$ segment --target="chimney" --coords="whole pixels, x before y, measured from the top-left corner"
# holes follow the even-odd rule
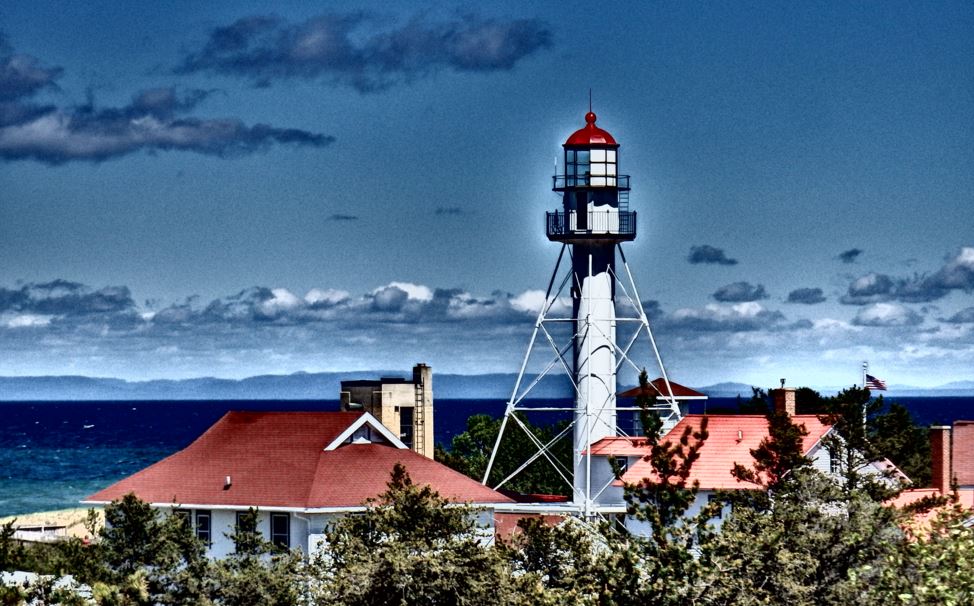
[[[929,432],[931,449],[932,469],[932,487],[936,489],[945,495],[949,493],[951,482],[951,469],[950,442],[951,426],[931,426]]]
[[[951,446],[951,478],[961,488],[971,488],[974,484],[974,420],[957,420],[953,422]]]
[[[771,390],[775,412],[785,412],[790,416],[796,415],[796,401],[795,388],[788,387],[784,387],[784,380],[782,380],[782,388]]]

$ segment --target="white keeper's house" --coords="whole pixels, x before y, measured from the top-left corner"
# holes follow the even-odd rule
[[[132,493],[157,509],[189,516],[196,534],[207,543],[210,557],[223,557],[235,549],[230,538],[238,517],[252,507],[259,508],[258,529],[273,543],[311,553],[318,549],[326,525],[340,516],[365,510],[364,502],[384,492],[396,462],[404,465],[415,485],[427,484],[452,502],[468,503],[477,508],[478,523],[492,534],[496,508],[512,502],[509,498],[441,464],[411,450],[371,414],[360,412],[228,412],[188,447],[84,499],[84,505],[104,505]]]

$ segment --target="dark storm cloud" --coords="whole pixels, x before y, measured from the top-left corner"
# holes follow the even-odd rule
[[[744,281],[740,281],[722,286],[711,295],[714,299],[720,302],[744,302],[755,301],[768,298],[768,295],[763,285],[756,286]]]
[[[959,311],[949,318],[944,321],[951,323],[959,324],[974,323],[974,307],[969,307]]]
[[[687,260],[692,264],[706,264],[735,265],[739,262],[736,259],[728,258],[723,250],[709,245],[691,246]]]
[[[790,292],[786,300],[787,303],[793,303],[810,305],[823,303],[826,299],[821,288],[798,288]]]
[[[31,56],[22,54],[14,54],[3,33],[0,31],[0,102],[11,101],[28,97],[45,88],[56,88],[55,81],[61,75],[63,70],[57,67],[44,67],[39,60]]]
[[[853,248],[848,250],[844,251],[837,256],[843,263],[849,264],[854,262],[864,251],[858,248]]]
[[[359,216],[347,214],[342,214],[333,214],[328,217],[328,220],[332,221],[345,222],[350,222],[359,220]]]
[[[276,16],[253,16],[240,19],[229,25],[213,29],[203,48],[185,56],[175,71],[179,73],[205,72],[244,77],[258,86],[267,86],[274,80],[290,78],[312,79],[322,77],[353,87],[361,92],[373,92],[445,69],[463,72],[510,70],[522,59],[551,46],[551,32],[545,24],[534,19],[498,20],[466,15],[450,21],[433,22],[419,17],[383,30],[380,20],[362,12],[325,14],[293,25]]]
[[[115,108],[96,107],[93,101],[74,106],[41,105],[27,99],[40,90],[54,86],[54,81],[61,73],[60,68],[43,68],[36,59],[22,55],[9,54],[9,48],[0,37],[0,160],[30,159],[53,165],[79,160],[97,162],[120,157],[142,150],[150,152],[178,150],[222,157],[249,154],[280,144],[320,147],[333,143],[333,137],[297,129],[280,128],[264,124],[246,125],[237,118],[201,119],[186,115],[208,96],[212,91],[195,90],[179,91],[172,87],[146,89],[137,93],[128,105]]]
[[[839,299],[843,304],[858,305],[892,301],[911,303],[921,303],[937,300],[956,290],[967,292],[974,291],[974,247],[962,247],[959,252],[947,258],[944,265],[933,274],[894,278],[888,275],[872,273],[859,277],[850,284],[847,293]]]

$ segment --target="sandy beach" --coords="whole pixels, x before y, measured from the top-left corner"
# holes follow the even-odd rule
[[[82,538],[91,538],[91,534],[85,525],[89,510],[85,508],[72,508],[51,511],[30,513],[0,518],[0,526],[13,521],[15,529],[30,529],[31,533]],[[99,528],[105,523],[102,509],[95,509],[98,519],[97,523]]]

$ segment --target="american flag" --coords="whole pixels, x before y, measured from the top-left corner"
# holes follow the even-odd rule
[[[865,387],[868,389],[873,389],[883,391],[887,390],[886,383],[882,380],[869,374],[865,374]]]

